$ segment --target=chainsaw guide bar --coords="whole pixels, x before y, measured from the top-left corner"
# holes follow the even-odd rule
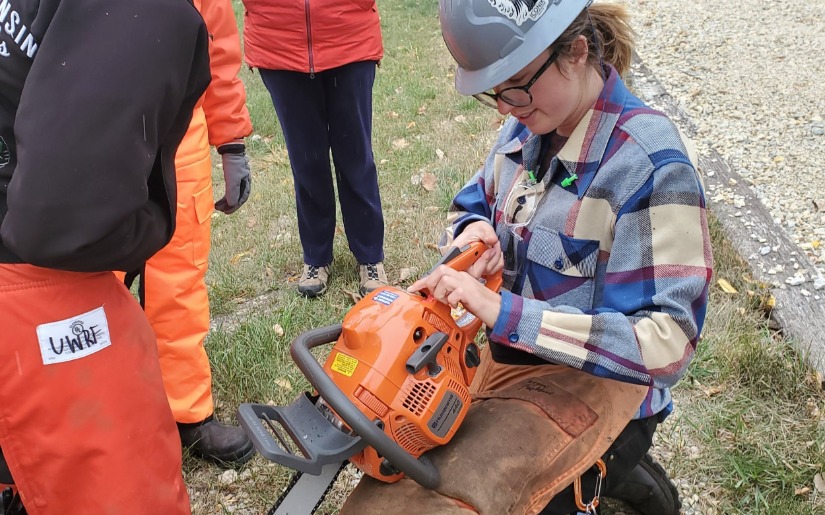
[[[332,463],[325,465],[322,469],[321,475],[314,475],[297,471],[292,477],[287,487],[266,515],[312,515],[321,505],[340,474],[346,466],[347,462],[345,461],[338,464]]]

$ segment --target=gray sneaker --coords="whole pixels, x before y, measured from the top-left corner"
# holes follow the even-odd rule
[[[310,298],[318,297],[326,292],[329,279],[329,265],[320,267],[304,264],[303,272],[298,282],[297,288],[299,293],[305,297]]]
[[[388,284],[386,275],[382,261],[374,264],[359,264],[360,287],[359,291],[362,296],[365,296],[374,290],[382,286],[386,286]]]

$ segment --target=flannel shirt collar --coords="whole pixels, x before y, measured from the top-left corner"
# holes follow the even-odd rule
[[[604,70],[606,77],[604,87],[595,103],[582,119],[557,155],[558,160],[570,175],[576,174],[578,178],[575,182],[580,200],[584,196],[599,168],[611,135],[621,114],[626,98],[630,93],[612,65],[606,63]],[[534,170],[538,164],[542,136],[534,134],[525,126],[519,123],[515,127],[512,139],[497,149],[498,154],[510,154],[521,151],[524,170]]]

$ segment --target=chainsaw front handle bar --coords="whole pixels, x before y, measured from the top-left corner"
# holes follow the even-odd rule
[[[336,342],[342,331],[342,324],[335,325],[314,329],[303,333],[296,338],[290,347],[290,353],[295,363],[319,394],[335,411],[353,431],[382,456],[388,460],[392,466],[426,488],[434,489],[440,484],[440,475],[435,466],[424,456],[416,459],[391,439],[381,428],[363,414],[336,385],[310,351],[313,347]]]

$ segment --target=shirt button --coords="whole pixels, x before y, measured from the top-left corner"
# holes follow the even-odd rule
[[[563,268],[563,260],[560,258],[558,258],[554,263],[554,265],[555,269],[560,270]]]
[[[518,334],[514,332],[515,333],[510,333],[508,336],[508,340],[512,343],[517,343],[519,340],[519,336]]]

